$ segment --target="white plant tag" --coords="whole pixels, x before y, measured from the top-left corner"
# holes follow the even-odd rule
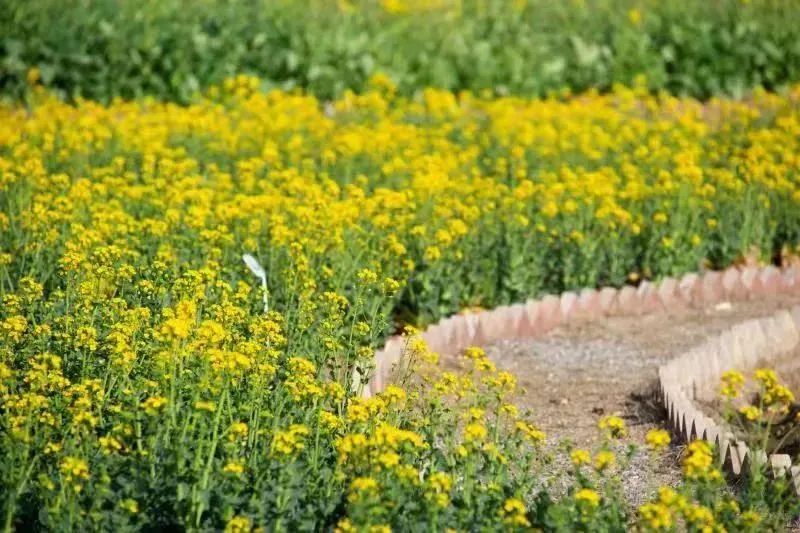
[[[269,309],[268,302],[268,292],[266,272],[259,262],[251,254],[243,254],[242,259],[253,274],[261,280],[263,292],[264,312],[267,313]]]

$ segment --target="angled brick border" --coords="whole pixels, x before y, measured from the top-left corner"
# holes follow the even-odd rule
[[[746,475],[754,464],[767,465],[774,477],[790,476],[797,495],[800,496],[800,465],[792,465],[791,458],[785,454],[766,455],[765,451],[749,449],[745,443],[737,440],[726,427],[705,416],[697,406],[694,400],[707,395],[716,387],[725,371],[734,369],[745,371],[755,368],[759,363],[789,352],[800,346],[800,305],[788,310],[779,311],[773,315],[740,323],[679,356],[659,368],[659,397],[667,411],[670,428],[683,440],[703,439],[716,446],[719,462],[731,476]],[[777,279],[773,271],[748,274],[750,280],[758,279],[765,294],[788,290],[788,284],[771,285]],[[779,273],[778,278],[788,279]]]
[[[655,284],[646,281],[637,287],[589,289],[544,297],[476,313],[459,314],[445,318],[427,328],[421,335],[432,350],[441,353],[454,354],[471,345],[484,345],[503,340],[536,339],[562,324],[600,320],[609,316],[632,316],[679,311],[688,307],[703,308],[725,301],[738,301],[765,298],[779,294],[800,294],[800,271],[794,267],[779,269],[773,266],[740,268],[732,267],[725,270],[686,274],[680,278],[666,278]],[[716,445],[720,462],[732,475],[738,475],[754,461],[767,462],[775,475],[789,475],[800,495],[800,465],[792,465],[790,458],[783,454],[766,455],[749,450],[743,443],[737,442],[731,432],[703,414],[693,401],[708,394],[718,382],[723,372],[730,369],[751,369],[762,359],[769,358],[792,349],[800,343],[800,305],[789,311],[782,311],[770,317],[743,322],[674,359],[659,369],[659,396],[666,410],[671,428],[684,440],[703,439]],[[385,389],[402,358],[405,340],[396,336],[388,339],[384,347],[375,353],[375,367],[367,383],[357,370],[353,376],[354,387],[366,382],[362,395],[369,397]]]
[[[779,293],[800,295],[800,271],[793,267],[778,269],[772,265],[760,268],[750,267],[742,268],[732,267],[722,271],[708,271],[701,274],[691,273],[678,278],[666,278],[655,284],[646,281],[637,287],[591,289],[546,296],[524,302],[478,312],[458,314],[445,318],[427,328],[421,335],[433,351],[446,354],[456,353],[471,345],[485,345],[502,340],[535,339],[563,324],[594,321],[610,316],[633,316],[680,311],[688,307],[705,308],[723,301],[738,301],[765,298]],[[404,347],[402,338],[395,336],[388,339],[384,347],[375,353],[375,368],[364,391],[367,396],[381,392],[390,379],[393,367],[400,361]],[[736,346],[726,344],[726,351],[732,351],[737,363],[742,356]],[[704,367],[711,363],[699,362],[705,372],[713,372],[717,370]],[[361,374],[355,373],[354,383],[361,381]],[[762,331],[759,337],[763,338],[768,334]]]

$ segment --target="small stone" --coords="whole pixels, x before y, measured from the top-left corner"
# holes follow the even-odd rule
[[[721,312],[726,312],[731,311],[733,307],[731,303],[727,301],[719,303],[714,307],[714,311]]]

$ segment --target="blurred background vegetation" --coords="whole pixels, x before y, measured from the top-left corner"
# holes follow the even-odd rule
[[[237,73],[258,75],[267,87],[300,88],[327,100],[349,89],[359,91],[374,72],[386,73],[406,95],[425,85],[453,90],[491,91],[500,94],[541,95],[569,90],[607,89],[616,83],[628,84],[643,74],[650,89],[703,98],[716,94],[740,95],[755,85],[774,90],[800,77],[800,2],[791,0],[482,0],[5,0],[0,3],[0,92],[14,99],[23,96],[31,71],[38,73],[43,84],[69,98],[84,97],[103,101],[147,95],[184,102],[205,87]]]

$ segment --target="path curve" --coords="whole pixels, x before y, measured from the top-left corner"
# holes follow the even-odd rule
[[[602,415],[618,413],[627,418],[634,441],[643,442],[644,433],[654,426],[665,427],[662,407],[655,400],[658,367],[705,340],[750,318],[761,318],[800,303],[800,271],[792,267],[781,269],[769,265],[688,274],[679,279],[667,278],[656,285],[644,281],[640,286],[571,292],[489,310],[446,318],[421,333],[432,349],[442,354],[445,365],[455,365],[455,355],[471,344],[487,347],[489,354],[500,366],[515,372],[524,391],[521,404],[534,410],[537,422],[556,440],[568,439],[580,446],[591,446],[597,437],[596,424]],[[642,479],[644,457],[637,457],[622,476],[630,504],[640,504],[656,485],[677,482],[678,473],[676,457],[665,457],[655,475],[658,479]],[[404,340],[393,336],[376,355],[376,368],[364,392],[366,396],[380,392],[392,379],[392,370],[402,357]]]
[[[579,448],[594,449],[599,445],[598,422],[603,415],[618,414],[625,420],[629,431],[628,440],[642,447],[621,475],[627,502],[635,508],[646,502],[659,485],[677,485],[680,480],[680,440],[655,461],[643,449],[646,433],[651,429],[668,427],[665,412],[656,397],[658,370],[664,363],[745,320],[763,317],[800,303],[800,297],[780,296],[766,300],[753,300],[699,310],[689,310],[636,317],[612,317],[600,322],[562,326],[537,339],[498,342],[486,347],[487,353],[497,365],[514,373],[523,392],[518,402],[521,407],[530,408],[537,425],[546,432],[551,446],[556,447],[567,440]],[[456,358],[448,356],[446,364],[456,369]]]

